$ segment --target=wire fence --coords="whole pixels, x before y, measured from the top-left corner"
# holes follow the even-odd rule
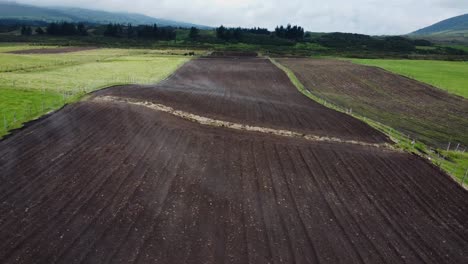
[[[152,78],[147,77],[123,76],[116,75],[112,80],[107,79],[90,81],[85,85],[81,85],[77,83],[70,83],[64,86],[69,87],[73,86],[76,88],[68,88],[58,89],[45,88],[46,84],[42,85],[42,94],[41,99],[28,102],[19,106],[5,107],[0,110],[0,138],[11,130],[19,128],[25,123],[29,121],[34,120],[52,111],[59,109],[65,105],[74,102],[83,96],[94,91],[107,87],[118,85],[150,85],[161,81],[160,77]],[[13,82],[6,85],[14,90],[30,91],[36,89],[21,88],[24,87],[22,83]],[[48,83],[46,79],[44,83]]]
[[[450,169],[443,168],[442,160],[444,161],[453,162],[452,155],[455,154],[455,155],[459,154],[464,155],[468,148],[468,147],[459,142],[448,142],[446,149],[439,149],[428,146],[427,147],[429,151],[432,155],[428,154],[424,154],[424,150],[419,149],[420,145],[426,145],[415,137],[382,124],[374,120],[372,120],[355,113],[352,108],[346,108],[336,104],[332,103],[304,87],[304,92],[306,93],[316,101],[327,107],[352,116],[374,125],[378,129],[393,137],[393,140],[397,140],[397,142],[404,141],[405,144],[410,147],[410,151],[419,153],[422,156],[431,160],[433,164],[449,173],[450,175],[455,176],[455,172],[461,172],[460,185],[463,186],[468,178],[468,167],[462,165],[454,166]]]

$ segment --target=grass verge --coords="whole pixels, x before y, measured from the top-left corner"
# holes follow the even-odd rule
[[[271,62],[283,71],[284,71],[290,80],[302,94],[315,101],[327,107],[352,116],[364,122],[385,134],[395,143],[395,147],[404,151],[416,154],[430,161],[451,176],[456,181],[463,185],[462,181],[468,169],[468,153],[460,151],[435,149],[429,147],[423,143],[415,141],[409,138],[404,134],[384,124],[375,121],[363,116],[353,113],[347,109],[341,107],[331,103],[314,94],[302,84],[292,71],[278,62],[271,58],[269,58]],[[468,182],[466,178],[464,183]]]

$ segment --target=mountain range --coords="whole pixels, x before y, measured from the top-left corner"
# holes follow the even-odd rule
[[[453,17],[439,22],[427,27],[423,28],[411,33],[410,35],[415,35],[438,36],[453,36],[468,37],[468,14]]]
[[[61,7],[41,7],[10,2],[0,2],[0,19],[27,21],[56,22],[60,21],[71,22],[84,22],[98,24],[103,24],[114,23],[139,25],[140,24],[157,24],[161,26],[187,27],[196,27],[202,29],[211,28],[206,26],[183,22],[157,18],[152,17],[141,14],[118,12],[111,12],[79,8]]]

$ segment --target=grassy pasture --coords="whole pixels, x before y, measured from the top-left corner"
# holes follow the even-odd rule
[[[181,65],[187,61],[187,57],[166,54],[175,54],[169,51],[160,51],[133,49],[104,49],[58,54],[48,54],[20,55],[3,53],[19,47],[17,46],[2,46],[0,53],[0,137],[7,134],[9,130],[20,127],[23,123],[41,116],[49,111],[57,109],[68,103],[75,101],[88,92],[113,85],[135,83],[140,84],[155,83],[167,77]],[[20,49],[27,46],[19,46]]]
[[[58,46],[41,46],[25,44],[18,44],[4,43],[0,43],[0,53],[5,52],[15,51],[31,49],[35,49],[44,48],[44,49],[49,48],[54,48]]]
[[[423,82],[430,84],[436,87],[447,91],[447,92],[468,98],[468,62],[443,61],[423,60],[398,60],[376,59],[352,59],[352,62],[372,66],[376,66],[401,75]]]

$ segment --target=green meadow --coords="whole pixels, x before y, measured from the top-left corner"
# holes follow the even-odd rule
[[[98,89],[114,85],[125,84],[144,84],[155,83],[167,77],[184,63],[188,61],[188,57],[181,56],[169,51],[163,51],[136,49],[98,49],[71,53],[22,55],[6,53],[15,50],[34,48],[34,46],[20,45],[1,45],[0,50],[0,137],[6,134],[12,129],[21,127],[23,123],[39,117],[50,111],[55,110],[68,103],[78,100],[85,94]]]
[[[398,60],[376,59],[352,59],[351,62],[372,66],[376,66],[395,73],[423,82],[444,90],[450,93],[468,98],[468,62],[450,61],[417,60]]]

